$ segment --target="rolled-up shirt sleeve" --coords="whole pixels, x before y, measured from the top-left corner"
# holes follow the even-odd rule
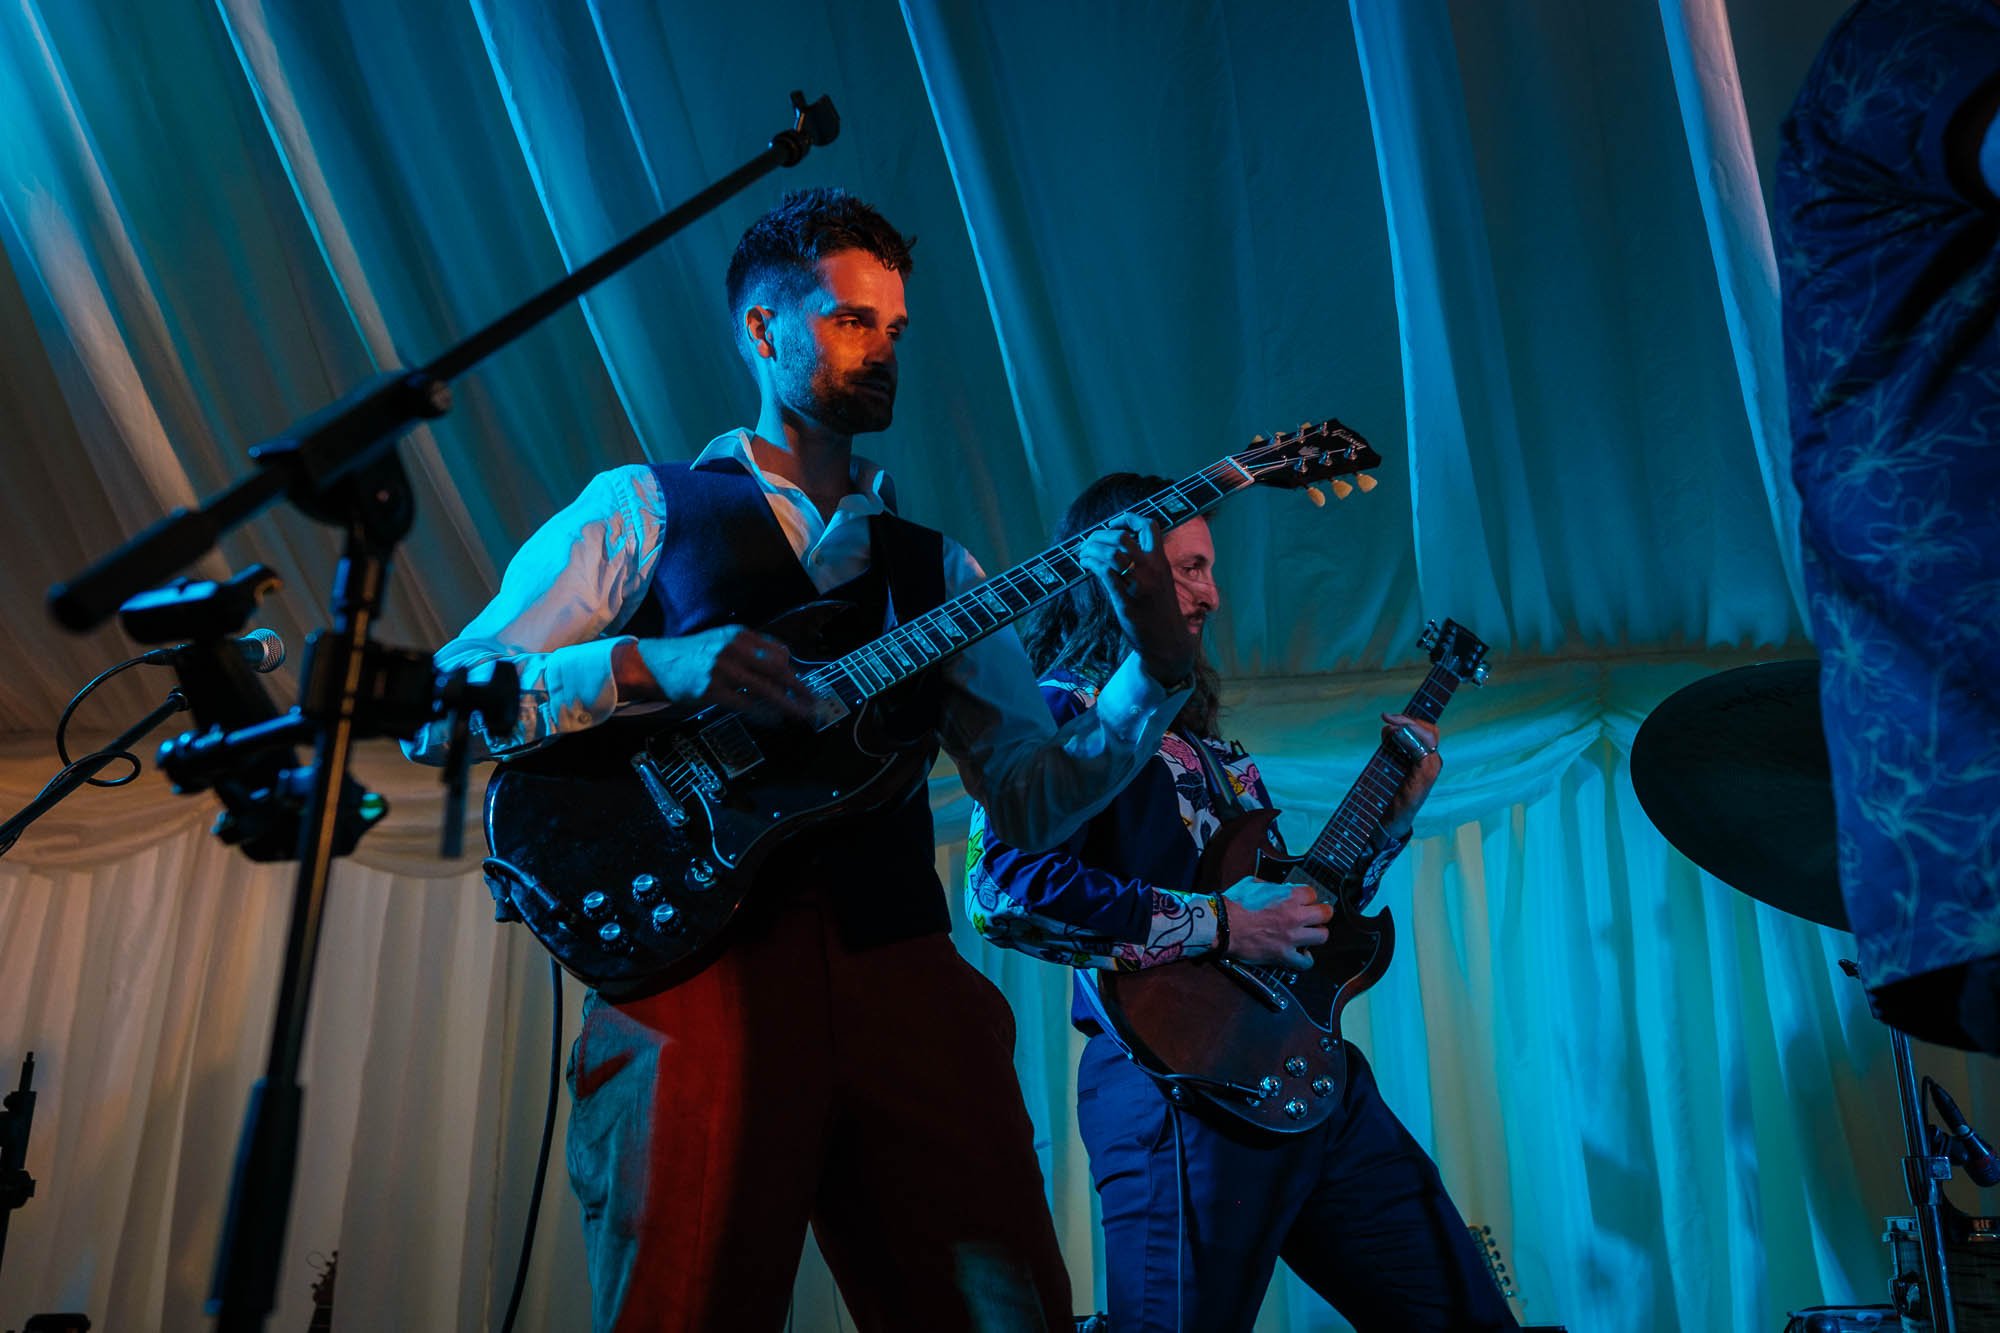
[[[613,633],[641,602],[659,554],[662,516],[658,482],[649,468],[638,464],[598,474],[573,502],[546,522],[515,554],[492,601],[433,659],[441,671],[470,668],[475,680],[490,675],[493,663],[505,659],[520,673],[520,709],[512,732],[495,736],[474,720],[473,758],[485,758],[538,745],[558,735],[590,727],[608,718],[619,703],[611,661],[618,645],[630,639]],[[410,758],[423,762],[443,763],[448,732],[442,724],[433,724],[403,746]]]
[[[1009,627],[987,637],[948,661],[941,739],[970,795],[984,807],[991,828],[1014,847],[1032,851],[1054,847],[1106,805],[1152,756],[1191,691],[1167,692],[1143,671],[1136,653],[1129,655],[1102,689],[1096,706],[1057,727],[1043,701],[1018,636]],[[944,558],[947,596],[956,596],[986,580],[978,564],[962,546],[947,539]]]

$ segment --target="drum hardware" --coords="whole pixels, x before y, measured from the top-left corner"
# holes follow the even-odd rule
[[[1834,929],[1849,929],[1838,880],[1831,766],[1821,724],[1816,659],[1745,666],[1703,678],[1671,695],[1651,712],[1636,734],[1631,753],[1632,782],[1643,809],[1670,844],[1709,874],[1769,906]],[[1937,1333],[1959,1333],[1961,1304],[1953,1299],[1944,1224],[1951,1207],[1939,1188],[1951,1175],[1951,1160],[1933,1151],[1907,1035],[1889,1029],[1905,1136],[1904,1179],[1912,1206],[1920,1288],[1904,1284],[1896,1308],[1911,1313],[1902,1295],[1917,1298]],[[1837,1307],[1819,1307],[1792,1316],[1799,1329],[1813,1327],[1804,1317],[1831,1318]],[[1842,959],[1842,969],[1859,978],[1854,964]],[[1867,1326],[1833,1323],[1827,1329]]]

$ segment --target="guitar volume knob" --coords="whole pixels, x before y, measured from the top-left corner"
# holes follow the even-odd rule
[[[1285,1102],[1282,1109],[1287,1117],[1295,1120],[1302,1119],[1307,1113],[1307,1106],[1302,1100],[1294,1098]]]
[[[1295,1077],[1303,1077],[1308,1071],[1307,1061],[1303,1057],[1295,1056],[1287,1060],[1284,1067],[1286,1072]]]
[[[609,903],[608,896],[602,891],[594,890],[585,894],[579,904],[585,916],[595,919],[606,915]]]
[[[1314,1079],[1309,1087],[1316,1097],[1325,1097],[1331,1095],[1335,1086],[1332,1078],[1321,1076]]]
[[[643,873],[634,877],[630,886],[631,894],[635,901],[644,903],[657,895],[659,886],[657,878],[649,873]]]
[[[597,933],[600,944],[607,950],[616,953],[622,953],[628,951],[629,943],[624,928],[619,922],[611,921],[604,924]]]
[[[1267,1075],[1258,1082],[1258,1089],[1264,1096],[1274,1096],[1281,1090],[1281,1082],[1276,1075]]]
[[[650,917],[652,928],[662,933],[677,933],[681,927],[678,911],[671,903],[662,903],[653,908]]]

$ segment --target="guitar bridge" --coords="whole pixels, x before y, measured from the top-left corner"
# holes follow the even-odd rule
[[[692,740],[682,734],[671,738],[673,765],[685,773],[705,795],[712,799],[719,799],[723,790],[723,780]]]

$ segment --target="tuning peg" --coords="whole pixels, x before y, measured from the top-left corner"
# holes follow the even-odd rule
[[[1355,474],[1354,483],[1362,492],[1369,492],[1376,488],[1378,483],[1376,478],[1371,474],[1364,472]]]
[[[1268,443],[1267,437],[1260,433],[1252,438],[1249,442],[1251,446],[1258,446]]]
[[[1324,507],[1327,502],[1325,494],[1316,486],[1308,485],[1305,489],[1308,497],[1315,507]]]
[[[1344,499],[1353,493],[1354,487],[1346,481],[1338,478],[1329,481],[1329,487],[1337,498]]]

